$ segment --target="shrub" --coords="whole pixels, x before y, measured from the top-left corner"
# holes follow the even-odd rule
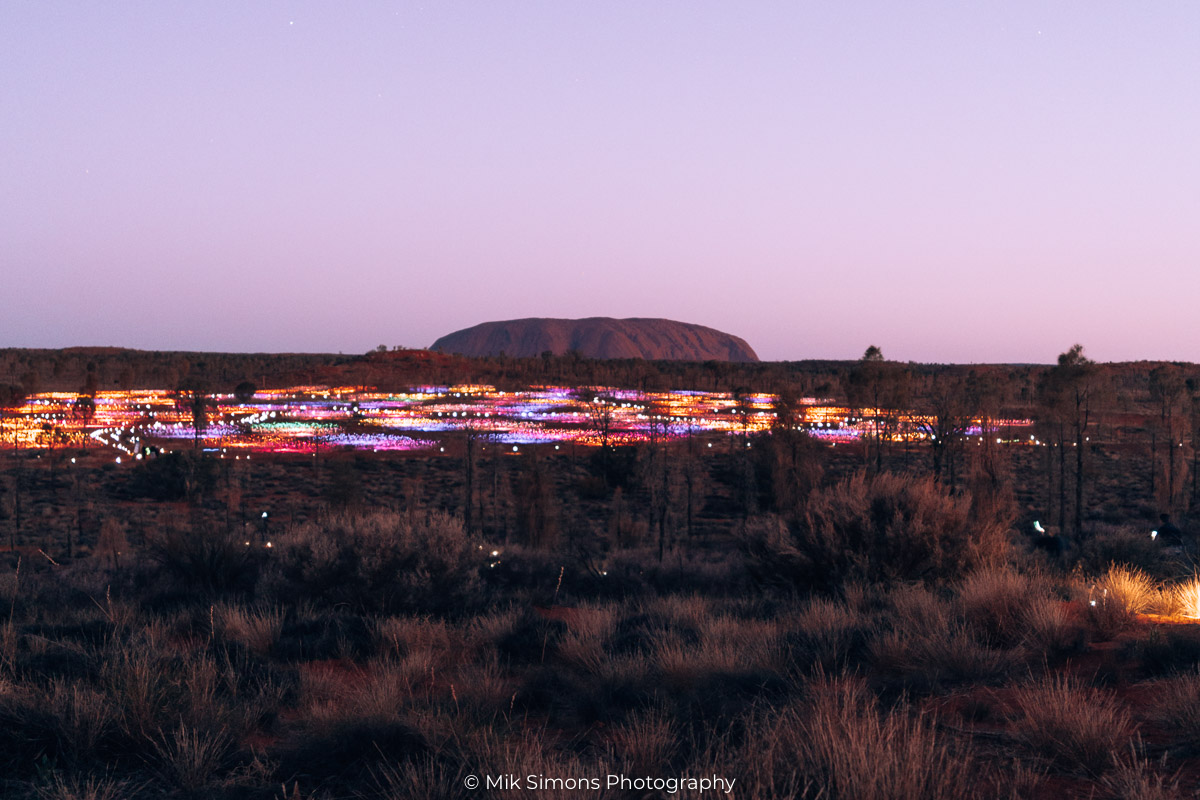
[[[180,500],[212,491],[218,480],[218,464],[215,460],[194,452],[176,451],[139,461],[132,471],[126,489],[128,495],[135,498],[147,498],[160,501],[171,501]]]
[[[1162,544],[1151,538],[1149,526],[1143,527],[1117,526],[1098,524],[1089,536],[1080,543],[1077,554],[1078,564],[1083,571],[1090,574],[1100,573],[1115,563],[1161,576],[1169,565]]]
[[[972,522],[969,497],[950,497],[942,487],[931,480],[884,474],[869,477],[862,473],[812,494],[802,520],[790,528],[777,521],[767,521],[751,527],[744,538],[752,573],[761,580],[835,593],[846,582],[889,585],[912,580],[937,584],[959,578],[973,568],[999,559],[1008,549],[1003,525],[996,521]]]
[[[421,520],[394,513],[379,512],[359,516],[343,515],[308,524],[276,543],[265,586],[268,594],[287,604],[304,599],[327,604],[345,603],[357,611],[386,613],[463,611],[474,602],[479,585],[479,568],[486,560],[467,538],[460,520],[442,512],[432,512]]]
[[[177,584],[199,590],[207,594],[221,594],[231,592],[245,593],[252,591],[262,559],[262,550],[248,545],[244,539],[219,528],[192,527],[181,529],[170,529],[149,537],[149,555]]]

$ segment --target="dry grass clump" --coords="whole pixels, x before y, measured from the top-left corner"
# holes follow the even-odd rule
[[[223,638],[237,642],[256,655],[267,656],[278,642],[282,631],[285,615],[282,609],[274,608],[257,609],[229,604],[219,604],[214,609],[214,623]]]
[[[617,609],[612,606],[584,605],[577,609],[566,633],[559,643],[557,653],[559,658],[565,663],[588,672],[595,672],[607,657],[605,646],[615,628],[617,617]]]
[[[188,792],[194,792],[212,784],[232,751],[232,740],[225,730],[206,730],[190,727],[181,722],[173,731],[161,733],[150,739],[151,747],[158,761],[158,772],[166,783]]]
[[[922,587],[904,587],[892,593],[888,598],[891,606],[886,618],[889,623],[888,629],[877,635],[868,645],[873,664],[884,672],[897,677],[906,688],[928,691],[948,683],[971,681],[989,682],[1006,673],[1014,665],[1014,656],[1006,651],[990,647],[978,640],[970,629],[956,614],[952,605]]]
[[[446,653],[451,650],[452,632],[446,621],[426,616],[390,616],[377,619],[373,622],[373,626],[377,650],[384,654],[403,655],[414,652]]]
[[[910,714],[905,705],[883,712],[860,681],[840,681],[814,684],[810,703],[787,707],[748,736],[752,742],[747,791],[757,786],[757,796],[782,796],[774,790],[794,789],[803,782],[812,782],[800,797],[866,800],[937,800],[970,796],[978,783],[977,763],[969,751],[956,750],[951,743],[940,738],[928,717]]]
[[[45,706],[58,721],[62,734],[63,752],[72,763],[81,764],[94,757],[104,742],[112,738],[120,728],[120,712],[110,696],[87,685],[60,679],[52,681],[45,695]]]
[[[1084,630],[1067,604],[1055,597],[1042,595],[1031,598],[1020,613],[1020,621],[1023,627],[1023,643],[1026,649],[1035,655],[1050,656],[1056,658],[1081,650],[1085,639]]]
[[[586,761],[569,749],[555,746],[554,737],[539,728],[520,733],[516,730],[498,731],[486,729],[466,743],[467,750],[464,754],[470,771],[477,775],[517,775],[520,779],[515,788],[501,792],[504,797],[525,800],[576,800],[584,796],[598,796],[585,784],[581,789],[578,780],[607,774],[620,771],[603,753],[594,753]],[[528,775],[543,782],[531,788],[527,782]],[[410,797],[397,785],[398,792],[387,797]],[[602,792],[602,797],[611,795]]]
[[[1137,615],[1149,611],[1160,602],[1160,594],[1153,580],[1144,572],[1138,569],[1113,564],[1090,588],[1087,594],[1087,617],[1093,628],[1101,635],[1110,636],[1132,627],[1137,622]]]
[[[1069,676],[1059,675],[1045,677],[1019,689],[1014,696],[1016,706],[1015,733],[1034,755],[1062,768],[1096,774],[1104,773],[1113,766],[1115,755],[1128,747],[1134,731],[1131,715],[1111,696],[1098,690],[1083,686]]]
[[[138,794],[143,787],[139,785],[107,775],[76,775],[66,774],[60,771],[54,771],[42,785],[37,786],[36,791],[38,800],[125,800]]]
[[[1183,792],[1179,775],[1170,773],[1166,763],[1166,754],[1156,767],[1148,760],[1138,757],[1136,752],[1131,752],[1128,758],[1118,760],[1112,771],[1099,780],[1100,798],[1104,800],[1174,800],[1186,796]]]
[[[1200,619],[1200,576],[1194,576],[1182,582],[1164,589],[1159,610],[1165,614],[1193,619]]]
[[[1178,742],[1191,751],[1200,751],[1200,671],[1195,668],[1190,672],[1166,678],[1155,683],[1155,705],[1150,714],[1150,718],[1159,722],[1171,732]]]
[[[670,718],[661,711],[650,711],[633,715],[612,730],[609,736],[609,745],[613,762],[621,767],[623,771],[636,774],[660,775],[666,771],[670,760],[678,750],[678,741]]]
[[[654,651],[654,662],[667,680],[673,683],[685,685],[712,675],[733,675],[781,669],[778,642],[783,633],[782,626],[772,620],[745,620],[722,614],[701,622],[698,643],[684,642],[677,637],[664,637]]]
[[[1021,639],[1024,631],[1024,613],[1031,601],[1044,593],[1044,585],[1010,567],[988,567],[969,574],[959,587],[958,597],[965,619],[973,631],[988,643],[1000,646],[1011,646]]]
[[[780,622],[792,630],[786,637],[786,645],[793,668],[806,673],[816,670],[829,674],[841,671],[849,666],[858,656],[863,644],[869,624],[862,612],[852,605],[823,598],[811,598],[790,618]]]
[[[466,624],[464,633],[467,648],[477,655],[481,656],[494,651],[496,644],[511,633],[525,612],[522,608],[514,605],[484,613],[474,617]]]

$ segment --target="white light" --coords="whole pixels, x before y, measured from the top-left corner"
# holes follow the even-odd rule
[[[1097,604],[1096,600],[1090,600],[1090,605],[1094,607],[1094,606],[1098,605]]]
[[[1155,540],[1158,534],[1158,530],[1153,530],[1151,533],[1151,540]]]

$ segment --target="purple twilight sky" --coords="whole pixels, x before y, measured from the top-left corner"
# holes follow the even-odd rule
[[[378,344],[428,346],[438,336],[482,321],[533,316],[655,316],[700,323],[741,335],[766,359],[856,358],[873,342],[894,360],[1048,362],[1078,340],[1096,360],[1200,358],[1200,2],[561,2],[72,2],[4,0],[0,4],[0,346],[116,345],[150,349],[364,352]]]

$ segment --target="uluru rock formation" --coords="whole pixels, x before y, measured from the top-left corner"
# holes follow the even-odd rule
[[[588,358],[671,360],[713,360],[743,362],[758,361],[757,355],[743,339],[708,327],[665,319],[643,318],[618,319],[602,317],[579,319],[532,318],[484,323],[442,336],[431,346],[433,350],[470,356],[490,356],[503,354],[516,357],[535,357],[547,351],[561,355],[573,350]]]

